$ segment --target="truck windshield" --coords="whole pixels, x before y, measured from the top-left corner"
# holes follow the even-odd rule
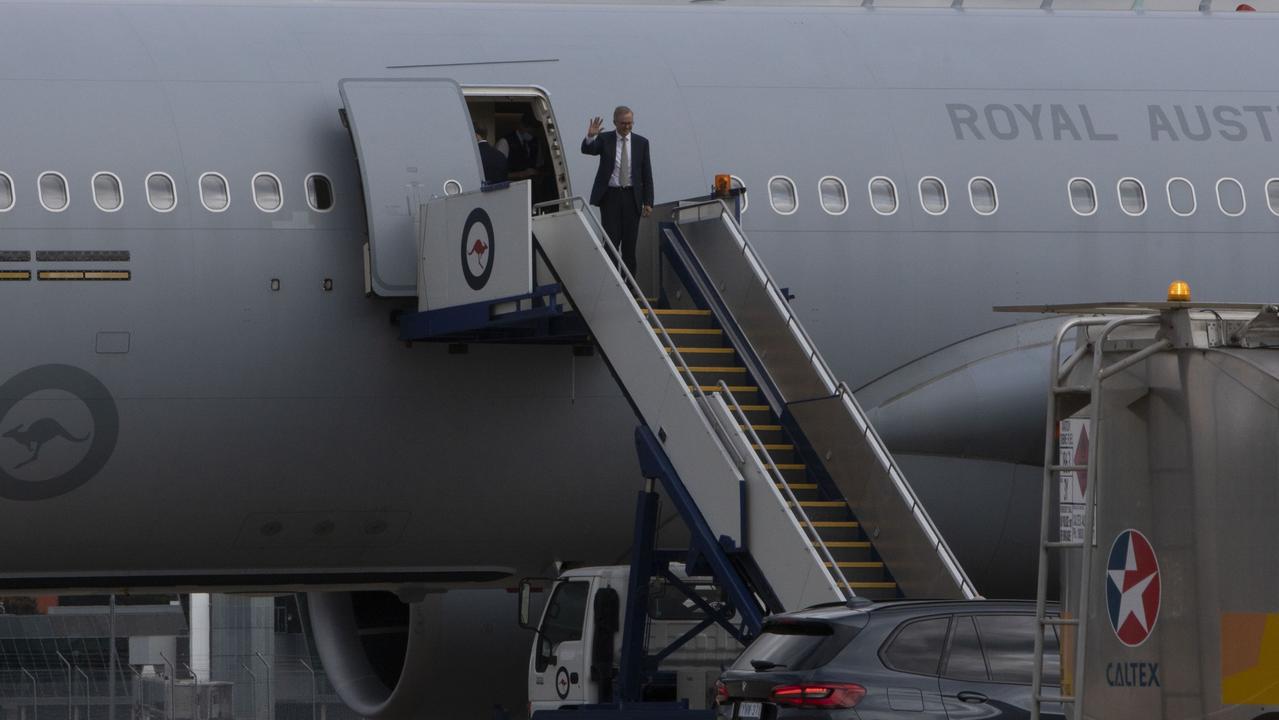
[[[563,642],[581,639],[586,610],[589,582],[583,581],[561,582],[556,588],[547,605],[542,621],[538,643],[538,664],[543,670],[551,661],[551,656],[556,646]]]

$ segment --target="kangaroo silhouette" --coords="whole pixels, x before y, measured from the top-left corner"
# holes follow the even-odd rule
[[[81,443],[87,441],[89,436],[78,438],[72,435],[56,420],[49,418],[45,418],[36,421],[25,427],[21,424],[4,433],[3,437],[13,440],[33,453],[29,459],[17,465],[13,469],[17,470],[38,460],[40,452],[45,444],[59,437],[63,438],[74,443]]]

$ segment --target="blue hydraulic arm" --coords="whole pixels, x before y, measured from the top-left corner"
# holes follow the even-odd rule
[[[729,555],[729,549],[733,546],[732,539],[715,537],[697,505],[683,484],[657,438],[647,426],[639,426],[636,430],[636,443],[643,476],[658,479],[690,531],[692,547],[710,567],[712,573],[741,617],[748,635],[754,636],[762,626],[765,612],[747,580]],[[769,589],[761,588],[766,597],[772,595]]]

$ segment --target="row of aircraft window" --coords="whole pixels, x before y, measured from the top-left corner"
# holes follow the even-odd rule
[[[1199,209],[1195,186],[1186,178],[1176,177],[1166,181],[1165,190],[1170,210],[1181,218],[1192,215]],[[798,194],[794,180],[785,176],[773,176],[768,183],[768,196],[772,210],[781,215],[793,215],[798,210]],[[898,186],[890,178],[879,176],[871,179],[867,186],[871,209],[882,215],[893,215],[899,208]],[[1145,185],[1137,178],[1127,177],[1117,181],[1116,190],[1121,210],[1129,216],[1142,216],[1149,207]],[[1243,184],[1233,178],[1220,178],[1215,185],[1217,207],[1226,216],[1239,217],[1246,209],[1246,193]],[[1071,209],[1079,216],[1092,216],[1099,207],[1097,188],[1089,178],[1075,177],[1068,182],[1068,195]],[[918,182],[919,203],[925,212],[932,215],[943,215],[950,206],[946,185],[940,178],[928,176]],[[820,205],[827,214],[839,216],[849,209],[849,193],[844,181],[837,177],[827,176],[819,181]],[[996,187],[990,178],[978,176],[968,182],[968,196],[971,208],[980,215],[993,215],[999,204]],[[1270,211],[1279,216],[1279,177],[1266,181],[1264,191]],[[739,178],[734,177],[735,184],[742,185]],[[744,200],[743,211],[748,207]]]
[[[146,176],[143,185],[146,200],[152,210],[162,213],[170,212],[177,206],[178,196],[173,176],[163,172],[152,172]],[[70,205],[70,192],[66,176],[49,170],[39,175],[37,182],[37,194],[42,207],[51,212],[64,212]],[[93,175],[90,185],[94,205],[103,212],[116,212],[124,207],[124,188],[118,175],[108,172],[100,172]],[[278,176],[268,172],[260,172],[253,176],[251,183],[251,196],[258,210],[269,213],[278,212],[283,206],[283,186]],[[216,172],[205,172],[198,180],[200,202],[209,212],[224,212],[231,206],[230,186],[225,176]],[[327,212],[334,207],[334,196],[332,184],[328,177],[317,173],[308,175],[304,181],[308,206],[316,212]],[[16,200],[15,183],[9,174],[0,171],[0,212],[7,212],[14,207]]]

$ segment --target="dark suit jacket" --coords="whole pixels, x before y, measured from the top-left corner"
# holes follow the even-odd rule
[[[600,156],[600,162],[591,192],[590,203],[599,207],[608,188],[609,181],[616,161],[617,137],[615,130],[600,133],[593,139],[584,139],[581,149],[584,154]],[[644,205],[652,206],[654,202],[652,174],[648,139],[633,133],[631,139],[631,186],[634,192],[637,212]]]
[[[490,184],[508,181],[508,162],[506,157],[498,150],[485,141],[479,141],[478,146],[484,172],[484,182]]]

